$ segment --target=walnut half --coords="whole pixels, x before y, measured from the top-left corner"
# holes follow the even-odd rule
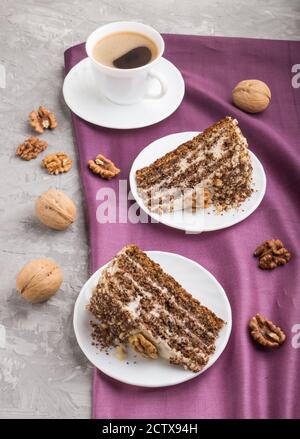
[[[34,159],[49,146],[47,142],[40,139],[32,136],[24,141],[23,143],[19,145],[16,151],[16,155],[27,161]]]
[[[155,359],[158,357],[158,353],[157,349],[154,344],[147,339],[144,335],[140,333],[138,333],[131,335],[128,339],[129,343],[136,352],[147,358],[150,358]]]
[[[252,317],[249,323],[249,330],[250,328],[252,338],[261,345],[265,347],[271,347],[269,348],[278,347],[285,341],[286,337],[283,331],[279,327],[275,326],[272,322],[261,315],[257,314],[253,317]]]
[[[45,157],[42,162],[42,166],[46,168],[49,174],[52,174],[57,175],[60,173],[68,172],[71,169],[72,165],[72,161],[69,157],[68,155],[63,152],[56,152],[58,153],[51,154]]]
[[[99,154],[95,159],[96,160],[89,160],[88,162],[88,166],[91,171],[95,174],[99,175],[102,178],[106,179],[110,179],[114,177],[120,173],[120,169],[116,167],[114,163],[103,155]]]
[[[278,239],[271,239],[273,240],[268,240],[262,243],[261,245],[257,247],[254,253],[254,256],[259,258],[259,267],[262,269],[273,269],[279,266],[287,264],[291,258],[291,254],[284,246],[282,242]]]
[[[44,133],[44,129],[52,129],[56,128],[57,124],[56,118],[54,114],[41,105],[38,110],[34,110],[29,113],[29,120],[31,125],[34,129],[34,130],[40,134]]]

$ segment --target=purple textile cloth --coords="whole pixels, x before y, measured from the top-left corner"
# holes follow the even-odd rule
[[[300,63],[300,42],[211,37],[164,35],[166,46],[165,56],[181,70],[185,81],[186,91],[183,103],[173,115],[160,123],[143,129],[122,131],[101,128],[85,122],[73,114],[72,118],[79,155],[81,174],[85,193],[91,251],[91,270],[94,271],[113,257],[122,246],[135,241],[143,250],[161,250],[175,252],[197,261],[211,272],[223,286],[231,303],[233,315],[232,333],[225,351],[213,367],[195,379],[177,386],[159,389],[136,388],[115,381],[94,370],[93,399],[93,418],[300,418],[300,353],[292,330],[293,326],[300,323],[299,225],[300,213],[299,195],[300,175],[300,88],[292,88],[292,65]],[[113,160],[121,169],[120,179],[127,179],[133,161],[139,152],[153,140],[175,132],[202,130],[227,115],[236,117],[251,149],[262,162],[267,176],[267,191],[261,206],[245,221],[228,229],[196,235],[189,235],[159,224],[99,224],[96,219],[96,211],[100,202],[95,199],[98,188],[107,187],[117,190],[119,178],[108,181],[101,180],[87,170],[86,162],[100,152]],[[265,80],[272,92],[272,103],[265,112],[255,115],[248,115],[231,105],[231,91],[237,82],[249,78]],[[287,340],[280,349],[267,352],[255,346],[248,335],[248,319],[258,312],[263,313],[286,331]],[[263,241],[275,237],[281,239],[294,256],[288,265],[270,272],[260,270],[252,254],[256,246]],[[83,44],[67,49],[65,56],[66,73],[86,55]]]

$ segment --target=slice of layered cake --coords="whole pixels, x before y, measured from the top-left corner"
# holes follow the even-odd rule
[[[136,172],[136,179],[138,192],[145,204],[152,211],[160,213],[183,209],[195,209],[209,207],[212,203],[218,212],[238,207],[244,201],[251,196],[252,167],[246,139],[238,126],[237,120],[230,117],[225,117],[189,141],[179,146],[150,165],[141,169]]]
[[[163,271],[161,267],[153,261],[134,244],[124,247],[102,272],[101,277],[87,307],[96,319],[92,323],[92,336],[95,344],[104,349],[109,347],[130,344],[135,351],[146,357],[153,358],[162,357],[167,359],[170,363],[180,365],[187,369],[196,372],[200,371],[207,363],[211,354],[215,351],[215,342],[225,322],[194,298],[171,276]]]

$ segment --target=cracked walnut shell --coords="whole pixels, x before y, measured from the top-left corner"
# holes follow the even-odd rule
[[[34,129],[34,130],[40,134],[44,133],[44,129],[52,129],[56,128],[57,124],[56,118],[54,114],[41,105],[37,111],[34,110],[30,112],[29,116],[29,120],[31,125]]]
[[[49,155],[44,158],[42,162],[42,166],[46,168],[49,174],[56,175],[60,173],[68,172],[71,169],[72,165],[72,160],[70,159],[68,155],[63,152],[58,152]]]
[[[257,113],[262,111],[266,109],[270,103],[271,97],[271,92],[268,86],[262,81],[254,79],[249,80],[244,80],[238,83],[235,87],[232,92],[232,96],[234,104],[239,108],[249,113]]]
[[[63,280],[63,274],[58,264],[54,261],[50,259],[43,259],[36,259],[31,261],[24,266],[18,274],[16,278],[16,287],[24,299],[33,303],[39,303],[47,300],[57,292],[60,287]]]
[[[48,147],[48,143],[45,141],[39,139],[39,138],[32,136],[24,141],[23,143],[19,145],[16,151],[16,155],[27,161],[34,159],[42,152]]]
[[[249,323],[249,327],[252,338],[262,346],[271,348],[278,347],[285,341],[286,337],[283,331],[279,327],[275,326],[272,322],[261,315],[257,314],[253,317],[252,317]]]
[[[147,358],[150,358],[155,359],[158,357],[158,353],[157,349],[153,343],[147,339],[144,335],[140,333],[137,333],[130,336],[129,336],[128,340],[130,344],[136,352]]]
[[[36,202],[35,209],[37,217],[42,223],[53,229],[58,230],[64,230],[68,228],[75,220],[76,216],[76,207],[74,203],[64,192],[54,189],[50,189],[39,196]]]
[[[96,174],[105,179],[110,179],[114,177],[120,173],[120,169],[116,167],[114,163],[103,155],[99,154],[95,159],[96,160],[89,160],[88,162],[88,166],[91,171],[95,174]]]
[[[270,270],[286,264],[290,261],[291,257],[291,253],[285,248],[281,240],[277,239],[271,239],[273,240],[268,240],[264,242],[259,246],[255,249],[254,256],[259,258],[259,267],[262,269],[266,269]]]

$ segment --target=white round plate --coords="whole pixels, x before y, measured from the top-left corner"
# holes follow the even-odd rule
[[[198,373],[184,370],[181,366],[170,365],[167,360],[161,359],[153,360],[144,358],[128,350],[128,356],[123,362],[116,358],[114,351],[107,355],[92,345],[90,321],[92,316],[85,308],[105,266],[96,271],[84,285],[75,304],[73,321],[76,337],[80,347],[90,362],[96,367],[107,375],[122,382],[133,385],[147,387],[160,387],[174,385],[191,379],[202,373],[214,364],[225,348],[229,338],[232,324],[230,304],[225,292],[213,275],[196,262],[176,254],[158,251],[146,251],[147,255],[156,262],[160,264],[163,269],[174,277],[181,285],[204,305],[208,307],[227,323],[221,331],[216,343],[216,351],[210,358],[208,363],[204,369]]]
[[[159,122],[171,115],[179,106],[183,98],[185,89],[184,81],[180,72],[171,62],[163,58],[161,58],[154,70],[163,76],[168,86],[166,94],[162,98],[156,99],[145,99],[137,104],[129,105],[119,105],[110,101],[97,91],[90,67],[90,60],[85,58],[73,67],[69,72],[65,78],[63,86],[63,93],[65,101],[69,108],[77,115],[88,122],[104,127],[118,129],[129,129],[145,127]],[[153,78],[150,88],[150,92],[157,93],[160,89],[157,81]]]
[[[153,142],[142,150],[133,163],[130,173],[130,185],[133,196],[141,208],[152,218],[152,222],[159,222],[171,227],[191,233],[200,233],[206,231],[210,231],[217,230],[229,227],[242,221],[255,211],[261,202],[264,196],[266,188],[266,176],[262,165],[255,155],[250,151],[250,156],[253,169],[253,180],[252,185],[254,190],[250,198],[245,201],[240,207],[221,214],[217,214],[213,207],[206,209],[199,209],[195,214],[190,210],[181,210],[170,213],[159,214],[151,212],[138,194],[135,175],[137,170],[149,165],[158,158],[173,150],[178,146],[199,134],[199,132],[182,132],[169,135],[161,138]]]

